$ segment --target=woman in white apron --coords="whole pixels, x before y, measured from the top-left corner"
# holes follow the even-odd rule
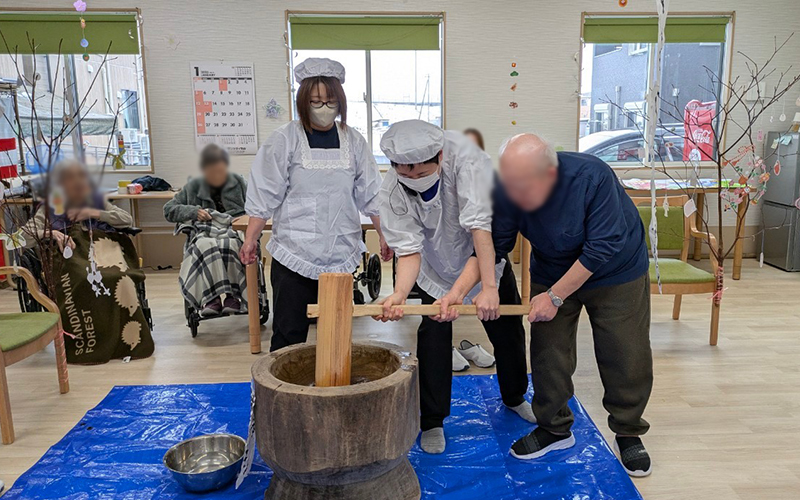
[[[491,237],[492,210],[490,194],[493,170],[491,158],[460,132],[446,131],[419,119],[395,123],[383,136],[380,147],[394,167],[386,174],[381,193],[381,219],[388,244],[398,255],[395,292],[384,301],[382,321],[399,319],[403,313],[390,307],[404,303],[412,287],[416,288],[424,304],[440,304],[443,312],[435,317],[423,317],[417,336],[417,355],[419,362],[421,417],[421,448],[428,453],[442,453],[445,448],[443,421],[450,413],[453,325],[451,321],[458,316],[446,306],[471,301],[476,304],[486,332],[494,347],[500,391],[506,406],[528,421],[535,421],[530,405],[524,398],[528,386],[524,331],[520,316],[496,316],[499,303],[520,304],[514,273],[505,255],[496,260]],[[475,254],[480,268],[481,286],[464,286],[461,277],[467,263]]]
[[[296,100],[299,118],[277,129],[261,147],[251,170],[245,209],[250,218],[240,256],[245,265],[256,260],[258,239],[267,221],[272,218],[272,235],[266,247],[273,259],[270,278],[273,291],[273,332],[270,351],[306,341],[309,323],[306,314],[307,305],[317,302],[318,278],[321,273],[351,273],[356,269],[366,248],[363,242],[359,212],[371,218],[380,236],[382,258],[387,261],[392,255],[380,230],[378,195],[382,178],[367,142],[356,130],[346,125],[347,101],[342,85],[345,78],[345,68],[338,62],[321,58],[309,58],[295,67],[295,77],[300,84]]]

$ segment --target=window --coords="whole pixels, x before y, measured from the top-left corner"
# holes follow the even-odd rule
[[[326,57],[341,62],[347,71],[344,88],[348,101],[348,123],[364,136],[379,164],[389,164],[380,149],[380,140],[387,129],[396,122],[409,119],[421,119],[443,127],[443,70],[441,24],[441,15],[411,16],[342,16],[290,15],[291,67],[310,57]],[[292,77],[292,101],[298,87]]]
[[[85,36],[90,45],[85,50],[81,45],[80,15],[74,12],[0,12],[0,30],[8,43],[0,43],[0,79],[16,86],[19,109],[19,127],[30,150],[23,150],[24,172],[35,173],[63,158],[77,157],[92,165],[113,166],[108,154],[118,154],[119,139],[123,141],[125,152],[123,157],[127,170],[150,170],[151,162],[149,135],[144,87],[144,66],[141,52],[138,15],[133,12],[105,13],[82,13],[86,23]],[[69,132],[52,158],[47,155],[47,144],[55,137],[64,136],[65,130]],[[37,40],[35,50],[28,41],[29,35]]]
[[[579,150],[601,156],[607,162],[642,163],[644,156],[641,150],[638,155],[620,142],[625,134],[643,135],[647,119],[646,96],[650,79],[654,73],[657,21],[655,17],[630,16],[618,18],[589,16],[584,21],[584,48],[582,52],[581,91],[582,101],[587,99],[593,116],[588,125],[579,124]],[[718,127],[720,118],[719,102],[723,91],[722,80],[727,77],[726,58],[729,17],[721,16],[702,17],[670,17],[667,22],[662,64],[660,114],[657,135],[657,161],[680,162],[689,159],[690,150],[700,147],[703,160],[712,159],[716,154],[711,144],[698,145],[712,127]],[[621,135],[611,134],[618,130]]]

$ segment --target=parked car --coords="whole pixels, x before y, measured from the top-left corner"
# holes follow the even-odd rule
[[[642,163],[644,159],[644,137],[642,131],[635,129],[623,129],[619,130],[595,132],[579,139],[579,151],[596,156],[607,163]],[[684,127],[680,125],[670,126],[658,127],[656,134],[657,154],[656,162],[681,162],[683,156],[684,134]]]

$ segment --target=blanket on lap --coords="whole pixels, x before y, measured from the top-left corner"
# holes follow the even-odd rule
[[[55,251],[54,267],[58,272],[56,297],[61,313],[63,328],[69,334],[64,336],[67,362],[79,364],[98,364],[129,356],[133,359],[149,357],[155,349],[151,333],[138,299],[136,286],[145,280],[144,272],[140,269],[136,251],[129,237],[110,231],[92,230],[95,264],[90,262],[90,234],[75,226],[69,232],[76,246],[70,259],[66,259]]]
[[[212,221],[188,221],[178,225],[174,233],[184,232],[187,228],[190,229],[179,277],[179,282],[183,296],[195,309],[199,309],[213,299],[223,294],[232,295],[245,303],[246,276],[238,254],[243,242],[243,236],[231,227],[233,219],[230,215],[212,210],[208,210],[212,217]]]

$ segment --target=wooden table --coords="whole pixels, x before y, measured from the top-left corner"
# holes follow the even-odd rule
[[[174,191],[151,191],[138,194],[122,194],[115,192],[110,193],[105,197],[110,201],[128,201],[130,205],[131,214],[133,218],[133,223],[135,227],[141,228],[141,224],[139,204],[140,201],[155,200],[171,200],[178,193]],[[141,239],[144,233],[144,231],[134,237],[134,245],[140,258],[143,260],[144,256],[143,247]]]
[[[258,263],[255,262],[246,266],[246,281],[250,345],[252,355],[262,352],[261,339],[261,334],[260,313],[258,303]],[[232,228],[237,231],[246,231],[249,221],[249,216],[245,216],[235,218],[232,224]],[[361,231],[374,230],[374,225],[370,219],[361,216]],[[265,226],[263,232],[272,231],[272,221],[268,220]]]
[[[695,219],[698,229],[703,230],[702,215],[705,208],[706,195],[711,194],[719,195],[722,189],[718,187],[710,187],[690,186],[685,189],[676,187],[674,188],[656,189],[656,197],[667,195],[684,194],[688,191],[689,195],[694,197],[696,208]],[[749,194],[746,194],[743,202],[739,204],[737,211],[737,239],[734,246],[733,269],[732,278],[738,281],[741,277],[741,272],[743,256],[743,243],[745,224],[744,218],[749,204]],[[640,196],[649,197],[651,193],[650,189],[636,189],[625,186],[626,191],[631,197]],[[693,249],[693,259],[698,262],[701,258],[701,250],[702,240],[695,238]]]

